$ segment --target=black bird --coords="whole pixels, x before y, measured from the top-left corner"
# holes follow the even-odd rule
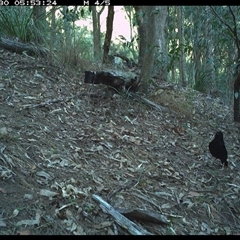
[[[227,157],[228,157],[226,148],[224,142],[223,137],[223,133],[220,131],[219,131],[215,134],[215,138],[209,143],[209,150],[212,156],[216,158],[221,160],[222,165],[227,167],[228,165]]]

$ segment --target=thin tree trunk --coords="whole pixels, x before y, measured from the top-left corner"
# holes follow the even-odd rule
[[[100,35],[101,31],[100,26],[100,16],[103,11],[105,7],[104,5],[98,13],[96,6],[92,6],[91,8],[92,12],[93,24],[93,33],[94,51],[94,58],[96,61],[100,61],[102,55],[101,52],[101,39]]]
[[[56,25],[56,18],[55,14],[56,12],[56,8],[54,5],[51,10],[51,21],[50,36],[50,58],[52,61],[53,55],[53,46],[56,41],[56,31],[55,33]]]
[[[44,39],[44,29],[46,32],[46,28],[48,25],[46,18],[46,7],[44,6],[34,6],[33,9],[33,19],[35,26],[38,31],[35,34],[36,39],[35,41],[40,44],[42,44]]]
[[[201,78],[201,71],[202,65],[201,61],[202,57],[202,51],[200,48],[200,44],[199,42],[201,38],[200,37],[200,31],[196,31],[193,40],[193,50],[194,74],[194,89],[201,91],[201,83],[202,85]],[[199,13],[197,16],[195,12],[193,15],[193,21],[195,29],[200,29],[200,25],[203,24],[199,22],[199,16],[201,9],[201,7],[196,7]]]
[[[156,30],[156,19],[155,21],[156,16],[154,13],[155,7],[153,6],[142,6],[142,10],[144,15],[143,24],[144,28],[142,29],[147,44],[144,48],[144,55],[142,61],[141,71],[139,79],[140,79],[142,91],[146,93],[148,90],[149,81],[151,77],[153,69],[154,61],[154,54],[156,39],[155,41],[156,35],[155,36]],[[141,34],[140,39],[142,36]]]
[[[167,81],[167,66],[168,62],[167,43],[167,25],[168,7],[166,6],[159,6],[155,9],[154,13],[155,17],[154,19],[155,23],[155,29],[156,33],[155,40],[155,45],[156,47],[154,51],[155,51],[155,61],[154,72],[158,72],[158,79],[162,81]]]
[[[108,6],[108,11],[107,22],[107,26],[105,39],[103,49],[103,63],[107,63],[109,62],[109,58],[108,56],[111,40],[113,28],[114,11],[114,6]]]
[[[206,49],[205,68],[208,73],[207,75],[208,77],[208,82],[210,82],[210,86],[208,83],[204,84],[206,85],[206,92],[209,92],[209,87],[210,87],[210,91],[215,91],[217,88],[216,83],[216,79],[214,65],[214,61],[213,52],[214,50],[212,36],[213,31],[212,26],[212,21],[210,9],[207,5],[205,8],[207,15],[207,17],[205,25],[205,38],[207,41]]]
[[[183,12],[183,8],[182,6],[178,6],[177,8],[178,12],[178,35],[179,41],[180,53],[179,64],[180,82],[183,86],[186,86],[185,76],[184,71],[185,73],[185,66],[184,49],[184,25],[183,18],[184,20]]]
[[[64,25],[65,41],[66,47],[70,47],[71,45],[71,25],[69,20],[68,22],[66,17],[65,17],[64,21]],[[68,13],[68,6],[63,6],[63,12],[66,16]]]
[[[138,31],[139,45],[139,49],[138,64],[140,67],[142,66],[145,53],[145,49],[148,44],[147,41],[147,37],[145,29],[147,28],[146,18],[144,17],[143,8],[142,6],[134,6],[134,10],[135,9],[138,26]]]

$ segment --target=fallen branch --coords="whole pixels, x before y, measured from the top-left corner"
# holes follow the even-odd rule
[[[34,104],[24,105],[23,108],[26,109],[41,107],[44,107],[53,103],[63,102],[67,102],[73,98],[74,97],[70,97],[68,98],[64,98],[66,99],[60,98],[58,99],[48,100],[44,102],[38,104]]]
[[[131,234],[136,235],[152,235],[151,233],[134,223],[117,211],[110,205],[97,195],[93,194],[92,197],[94,200],[100,203],[100,206],[104,212],[108,213],[114,217],[116,222],[122,227],[128,230]]]
[[[45,48],[31,44],[29,44],[23,43],[19,41],[6,38],[0,37],[0,48],[6,49],[10,51],[15,52],[22,54],[24,52],[32,56],[34,55],[41,56],[47,56],[48,50]]]
[[[148,223],[152,223],[164,225],[168,225],[170,222],[170,221],[166,219],[166,217],[156,212],[147,211],[139,209],[124,209],[121,208],[117,209],[119,212],[131,220],[134,220],[143,222]]]
[[[161,111],[166,111],[166,108],[155,103],[145,98],[140,96],[137,94],[132,93],[131,95],[136,98],[140,100],[144,103],[146,103],[146,104],[151,106],[158,110],[158,111],[163,112]]]

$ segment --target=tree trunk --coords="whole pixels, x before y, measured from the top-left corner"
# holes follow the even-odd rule
[[[154,48],[155,54],[155,63],[154,68],[155,66],[154,72],[158,73],[158,79],[162,81],[167,81],[167,68],[168,62],[167,41],[167,25],[168,7],[166,6],[156,6],[154,12],[154,16],[155,16],[153,20],[155,24],[155,29],[156,33],[155,40],[155,50]]]
[[[240,64],[237,64],[236,70],[235,71],[235,75],[237,76],[234,83],[234,121],[239,122],[240,122],[240,72],[239,67],[240,69]],[[237,62],[239,62],[240,58],[240,50],[239,45],[240,47],[240,41],[236,32],[235,40],[237,47]]]
[[[168,10],[167,6],[142,6],[140,7],[135,7],[140,14],[137,14],[143,19],[138,19],[139,23],[139,28],[140,48],[139,55],[143,55],[139,59],[140,62],[142,62],[141,69],[140,77],[141,87],[143,92],[148,92],[149,81],[153,75],[153,71],[157,72],[160,80],[167,80],[167,56],[166,33],[166,22]]]
[[[139,45],[139,49],[138,64],[141,68],[143,62],[145,51],[145,49],[147,45],[147,38],[145,29],[147,28],[145,19],[142,7],[140,6],[134,6],[134,7],[136,14],[137,21],[138,27],[138,31]]]
[[[103,49],[103,63],[108,63],[109,61],[108,55],[111,41],[112,34],[113,28],[114,11],[114,6],[108,6],[108,12],[107,21],[107,25],[105,39]]]
[[[240,102],[239,99],[240,90],[239,92],[240,86],[240,74],[236,79],[234,83],[234,121],[239,122],[240,122],[240,117],[239,102]]]
[[[204,82],[204,92],[209,92],[209,88],[210,86],[210,91],[216,91],[217,88],[216,83],[216,79],[214,66],[214,62],[213,51],[214,51],[212,35],[213,33],[212,25],[213,19],[210,17],[212,16],[210,10],[211,9],[207,6],[205,9],[208,17],[207,18],[205,24],[205,38],[207,42],[206,49],[206,56],[204,59],[204,65],[205,65],[204,69],[206,69],[207,74],[207,78]],[[211,83],[209,87],[209,82]]]
[[[33,19],[35,26],[37,30],[35,33],[35,41],[40,44],[42,44],[44,40],[44,30],[45,32],[48,25],[46,18],[46,6],[34,6],[33,9]]]
[[[154,6],[142,6],[142,12],[144,16],[142,26],[142,31],[143,37],[141,34],[140,36],[140,40],[142,37],[142,40],[146,41],[147,45],[144,46],[144,53],[142,61],[141,71],[139,79],[140,79],[142,91],[146,93],[148,90],[149,81],[151,77],[153,69],[154,61],[154,55],[155,47],[156,39],[155,41],[156,35],[156,20],[155,22],[156,14],[155,15],[154,12],[156,7]]]
[[[184,24],[183,20],[184,20],[183,12],[183,8],[182,6],[178,6],[177,8],[178,14],[178,34],[179,42],[180,52],[179,65],[180,83],[184,86],[186,86],[185,76],[184,71],[185,73],[185,66],[184,49]]]
[[[106,6],[102,6],[101,10],[98,13],[96,6],[91,6],[93,22],[93,33],[94,51],[94,58],[96,61],[100,61],[101,59],[102,54],[101,53],[101,39],[100,35],[101,31],[100,26],[100,16],[103,11],[105,7]]]
[[[56,41],[56,30],[55,32],[56,26],[56,14],[55,16],[56,11],[56,7],[54,6],[52,6],[51,13],[51,21],[50,36],[50,57],[51,61],[53,57],[53,52],[54,44]]]
[[[196,31],[195,35],[194,33],[193,46],[193,53],[194,71],[194,89],[199,90],[197,91],[202,91],[202,80],[201,76],[202,62],[201,63],[202,55],[202,51],[200,43],[201,40],[200,33],[201,35],[200,31]],[[201,29],[201,22],[199,22],[199,17],[198,15],[202,14],[201,9],[200,7],[196,7],[199,13],[200,14],[193,13],[193,18],[194,28],[197,29]]]
[[[71,25],[70,21],[66,20],[69,18],[65,17],[64,20],[64,27],[65,39],[65,43],[67,48],[71,46]],[[68,14],[68,6],[63,6],[63,13],[66,17]]]

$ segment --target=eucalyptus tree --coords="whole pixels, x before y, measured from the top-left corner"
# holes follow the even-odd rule
[[[46,33],[49,28],[48,22],[47,21],[46,6],[34,6],[33,9],[33,19],[36,30],[34,36],[35,34],[35,42],[42,44],[44,41],[44,33]]]
[[[234,111],[234,120],[238,122],[240,122],[240,100],[239,96],[240,92],[240,49],[239,26],[239,21],[240,19],[238,18],[240,10],[238,6],[230,7],[232,6],[228,6],[224,8],[226,9],[227,7],[228,13],[228,18],[223,18],[214,7],[210,7],[215,15],[219,20],[226,28],[231,38],[235,43],[235,56],[232,60],[232,64],[234,64],[234,72],[233,74],[235,79],[234,80],[234,93],[233,91],[234,105],[233,107]]]
[[[192,73],[188,71],[189,61],[191,55],[192,49],[192,42],[190,41],[192,34],[192,23],[185,15],[185,11],[186,11],[185,7],[181,6],[170,6],[168,14],[168,43],[167,41],[168,49],[168,64],[167,66],[169,75],[169,79],[171,82],[183,84],[181,85],[185,86],[191,84],[191,75]]]
[[[184,7],[182,6],[177,6],[178,25],[178,29],[179,47],[180,51],[179,62],[179,69],[180,81],[183,86],[186,86],[185,73],[185,64],[184,47]]]
[[[106,24],[106,33],[103,48],[103,63],[108,63],[109,61],[109,55],[108,57],[110,46],[112,35],[113,28],[114,12],[114,6],[108,6],[108,12]]]
[[[93,27],[93,34],[94,52],[94,59],[99,62],[102,57],[101,50],[101,31],[100,20],[100,16],[102,13],[105,7],[106,6],[99,6],[101,7],[94,6],[90,6],[90,8],[89,8],[92,13]]]
[[[141,68],[140,79],[143,91],[148,92],[149,81],[153,74],[162,80],[167,80],[167,59],[166,34],[167,14],[168,10],[167,6],[134,6],[137,16],[138,27],[139,41],[139,64]]]

